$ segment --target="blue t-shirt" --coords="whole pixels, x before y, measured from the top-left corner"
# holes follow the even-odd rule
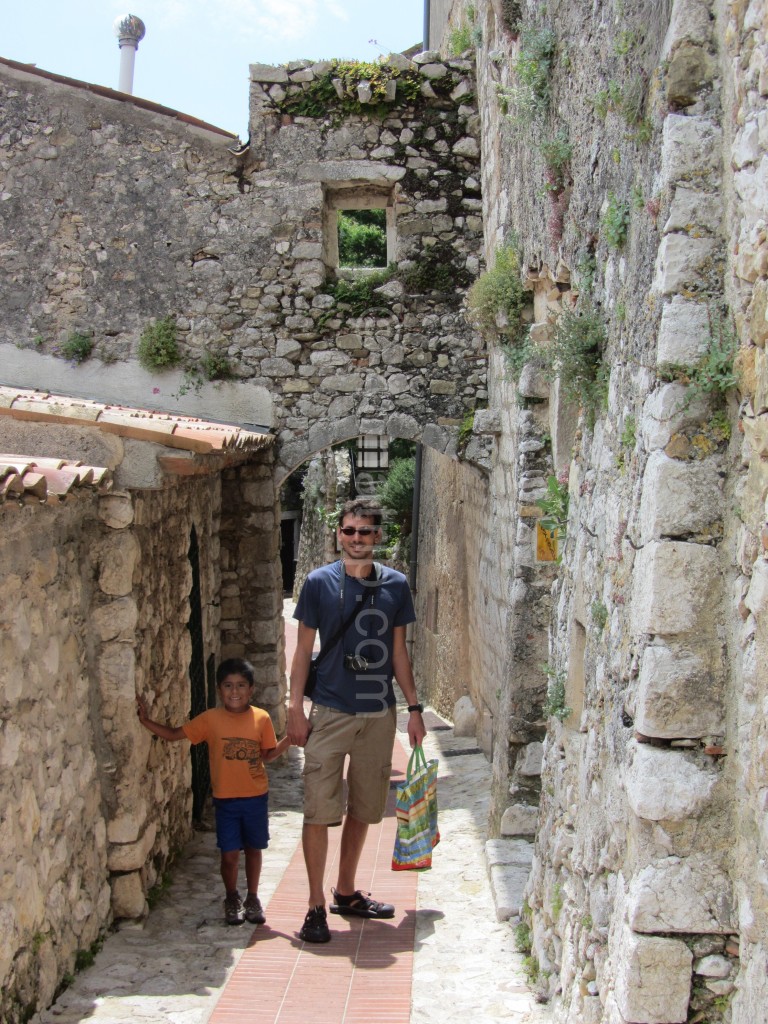
[[[321,646],[334,636],[343,622],[351,616],[355,607],[361,608],[343,635],[323,657],[318,666],[317,680],[313,702],[351,714],[376,712],[394,704],[392,653],[394,628],[415,621],[415,613],[408,581],[403,574],[389,567],[378,565],[379,579],[360,580],[345,573],[343,579],[343,609],[341,603],[343,562],[339,561],[315,570],[306,577],[294,614],[307,628],[319,630]],[[360,655],[368,660],[368,668],[364,670],[347,669],[343,663],[346,654]]]

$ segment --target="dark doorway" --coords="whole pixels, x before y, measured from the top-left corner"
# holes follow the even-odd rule
[[[296,571],[296,560],[297,556],[296,541],[298,517],[281,519],[281,538],[280,555],[281,559],[283,592],[290,595],[293,591]]]
[[[191,689],[190,718],[215,705],[215,660],[212,654],[205,663],[200,580],[199,549],[196,529],[192,527],[188,556],[192,572],[192,585],[190,595],[190,617],[187,625],[190,632],[192,652],[189,670]],[[193,822],[201,823],[204,805],[210,790],[210,774],[207,745],[203,743],[191,746],[193,803],[192,814]]]

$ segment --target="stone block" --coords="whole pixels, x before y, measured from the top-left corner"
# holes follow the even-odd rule
[[[475,411],[473,422],[473,432],[476,434],[484,434],[497,435],[502,433],[501,418],[499,410],[485,409]]]
[[[491,890],[496,912],[496,920],[500,922],[518,916],[521,908],[530,871],[528,867],[509,864],[492,865],[489,870]]]
[[[712,33],[712,24],[710,15],[711,5],[707,0],[677,0],[673,5],[669,23],[662,50],[662,58],[667,60],[675,48],[684,42],[706,45],[710,41]]]
[[[513,865],[530,869],[533,860],[534,844],[525,839],[493,839],[487,841],[485,847],[486,857],[489,867],[498,866],[508,866]]]
[[[718,243],[714,239],[706,237],[694,237],[683,234],[676,233],[667,235],[663,238],[658,251],[654,283],[654,289],[664,295],[669,295],[681,292],[691,287],[705,283],[705,272],[715,256]]]
[[[661,182],[665,186],[676,184],[682,180],[699,180],[702,174],[718,171],[722,144],[722,131],[714,122],[705,117],[670,114],[664,120],[662,146]]]
[[[635,564],[632,598],[632,629],[635,634],[677,635],[711,628],[715,603],[719,592],[721,572],[717,550],[705,545],[671,541],[647,543],[638,554]]]
[[[99,498],[99,518],[108,526],[113,529],[123,529],[131,524],[134,518],[134,512],[132,499],[128,493],[112,493]]]
[[[668,60],[666,79],[667,97],[668,101],[678,107],[686,106],[694,102],[699,91],[711,78],[714,72],[713,61],[704,47],[686,42],[678,46]]]
[[[629,807],[639,817],[654,821],[680,821],[697,816],[707,804],[718,779],[717,773],[700,767],[692,758],[681,751],[654,747],[630,741],[630,762],[624,772],[624,781]]]
[[[355,160],[330,160],[332,161],[314,162],[310,161],[302,162],[296,169],[297,180],[305,182],[328,182],[337,184],[343,182],[367,182],[390,183],[398,181],[407,173],[406,168],[384,164],[379,161]]]
[[[138,607],[135,600],[131,597],[124,597],[100,606],[94,609],[91,614],[91,624],[95,634],[102,643],[112,640],[129,640],[133,638],[138,620]]]
[[[681,1024],[687,1020],[691,981],[692,954],[684,942],[672,939],[637,935],[625,927],[616,958],[615,998],[618,1008],[626,1020],[638,1024]]]
[[[503,813],[500,825],[500,832],[502,836],[526,836],[535,834],[538,817],[538,807],[524,804],[511,804]]]
[[[452,148],[453,154],[459,156],[471,159],[479,158],[480,154],[480,150],[479,145],[476,139],[470,136],[466,136],[456,142]]]
[[[151,823],[142,836],[137,842],[110,846],[108,854],[108,867],[110,871],[138,871],[143,867],[153,846],[157,832],[157,827],[155,823]]]
[[[659,331],[656,362],[658,367],[670,364],[695,364],[706,349],[709,336],[709,315],[705,304],[686,299],[681,296],[675,296],[663,307]]]
[[[764,617],[768,611],[768,561],[762,558],[754,563],[750,585],[744,600],[745,604],[756,617]]]
[[[722,213],[722,203],[718,194],[708,194],[679,186],[675,190],[667,221],[663,228],[663,234],[678,232],[694,234],[703,230],[709,234],[716,234],[720,228]]]
[[[698,647],[691,651],[675,646],[655,645],[646,648],[642,655],[636,704],[635,726],[638,732],[645,736],[670,739],[722,734],[725,729],[722,676],[719,666],[712,663],[719,656],[714,648],[710,651]]]
[[[543,759],[543,743],[536,741],[526,745],[519,753],[515,763],[515,772],[524,776],[537,776],[541,775]]]
[[[533,363],[526,363],[521,372],[518,384],[518,393],[525,398],[534,398],[542,400],[548,400],[550,396],[550,384],[541,368]]]
[[[111,879],[112,891],[112,912],[115,919],[136,918],[142,917],[145,913],[146,903],[142,885],[140,872],[136,871],[130,873],[116,876]]]
[[[135,811],[118,814],[107,824],[107,838],[110,844],[137,843],[147,818],[147,810],[145,800],[139,799]]]
[[[289,80],[289,75],[286,68],[257,63],[249,64],[250,80],[253,82],[276,83],[287,83]]]
[[[683,429],[688,425],[698,423],[708,418],[710,414],[708,400],[703,396],[696,397],[691,400],[686,386],[677,382],[667,384],[653,391],[645,401],[640,427],[644,445],[648,451],[666,446],[673,435]]]
[[[100,653],[97,665],[98,678],[104,702],[103,711],[106,717],[112,717],[116,700],[121,697],[132,702],[135,696],[136,657],[133,646],[119,641],[105,643]]]
[[[133,576],[140,554],[140,547],[137,539],[133,533],[123,532],[111,535],[100,542],[97,549],[97,555],[99,566],[99,586],[103,593],[113,596],[124,596],[129,594],[133,587]]]
[[[476,735],[478,718],[477,711],[470,696],[464,694],[456,703],[453,710],[454,734],[457,737],[470,737],[474,738]]]
[[[650,864],[631,880],[628,895],[628,921],[633,931],[643,933],[727,934],[739,930],[734,918],[732,885],[728,876],[709,854],[696,854],[688,858],[670,857]]]
[[[691,462],[670,458],[662,450],[655,450],[649,457],[644,475],[640,511],[641,536],[643,543],[665,537],[676,537],[699,533],[721,521],[723,510],[723,483],[720,473],[721,466],[717,460]]]

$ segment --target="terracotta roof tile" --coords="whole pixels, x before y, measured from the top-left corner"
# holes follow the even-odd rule
[[[101,493],[111,488],[111,473],[104,467],[85,466],[81,462],[47,458],[38,458],[14,454],[0,453],[0,504],[7,504],[15,500],[24,503],[34,501],[42,503],[62,500],[73,494],[98,489]]]
[[[119,406],[54,395],[47,392],[0,386],[0,414],[22,420],[59,423],[92,427],[121,436],[149,441],[168,447],[201,454],[258,451],[274,443],[271,435],[248,430],[238,426],[202,420],[198,418]]]

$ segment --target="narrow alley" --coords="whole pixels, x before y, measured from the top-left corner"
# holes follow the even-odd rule
[[[400,716],[393,766],[393,795],[383,824],[369,834],[360,881],[378,897],[396,904],[396,916],[392,922],[368,922],[329,917],[333,938],[327,946],[310,947],[300,941],[297,934],[305,913],[306,887],[300,844],[302,751],[294,748],[270,767],[271,842],[265,857],[260,893],[268,917],[266,926],[225,926],[214,831],[199,831],[176,865],[170,882],[143,923],[124,922],[107,938],[93,965],[80,972],[53,1006],[39,1016],[39,1024],[121,1024],[128,1021],[179,1024],[291,1024],[311,1020],[317,1024],[436,1024],[472,1020],[477,1024],[508,1021],[518,1024],[546,1024],[551,1017],[529,992],[510,924],[497,922],[484,851],[491,769],[472,739],[455,738],[450,726],[428,711],[426,753],[440,761],[438,789],[441,837],[430,872],[391,872],[390,861],[394,835],[394,786],[405,774],[407,762],[405,715]],[[333,829],[328,872],[333,882],[334,834]],[[286,620],[289,652],[291,623]]]

